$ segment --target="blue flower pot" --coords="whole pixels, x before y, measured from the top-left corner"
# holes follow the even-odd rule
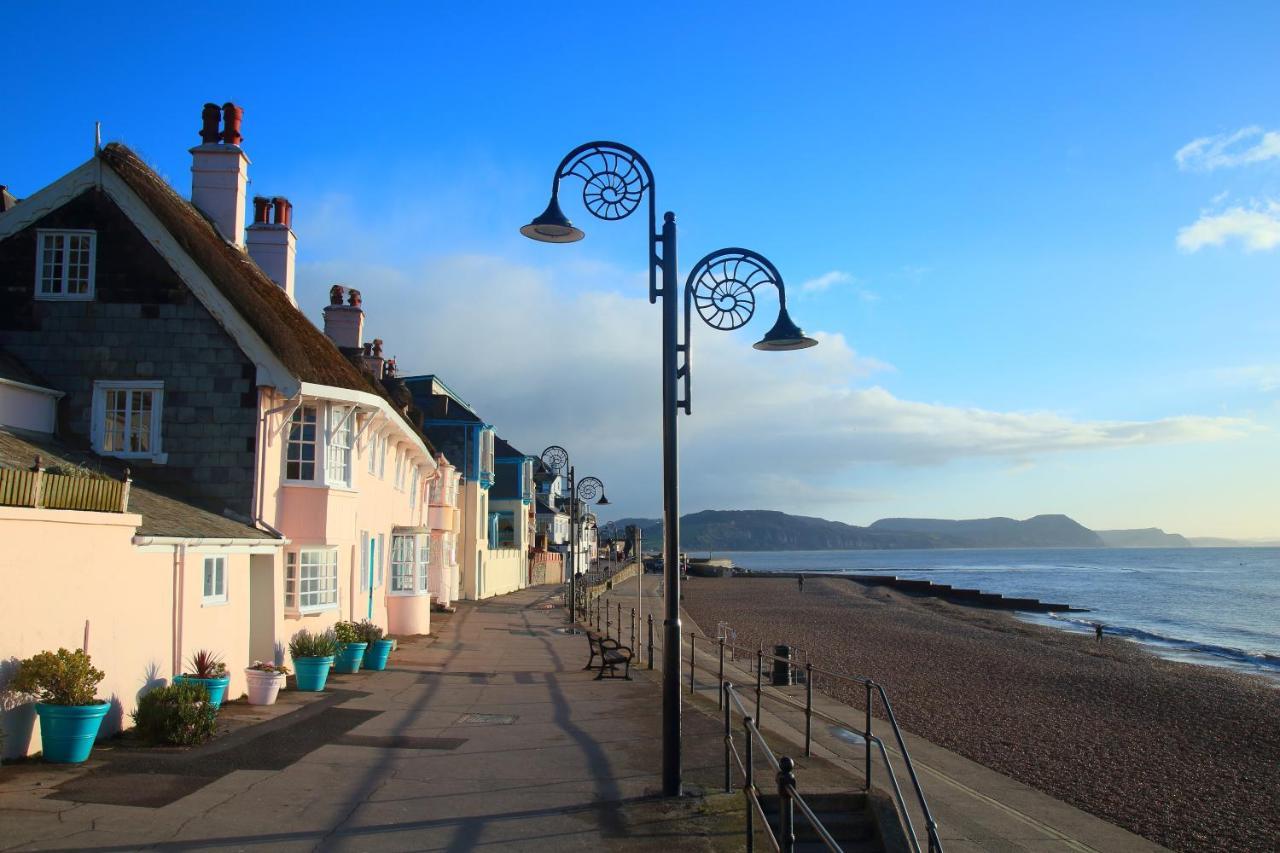
[[[324,690],[329,670],[334,662],[334,656],[326,656],[324,657],[309,657],[295,658],[294,663],[297,689],[303,691],[319,692]]]
[[[175,684],[194,684],[204,686],[209,694],[209,702],[216,709],[220,708],[225,696],[230,680],[229,675],[217,678],[201,678],[179,674],[172,679]]]
[[[82,763],[89,757],[102,721],[110,707],[110,703],[103,702],[92,705],[80,706],[70,706],[36,703],[36,709],[41,725],[42,754],[45,761],[57,763]]]
[[[382,639],[369,644],[364,654],[362,666],[366,669],[376,671],[384,670],[390,653],[394,645],[394,640]]]
[[[349,674],[358,672],[361,666],[368,643],[351,643],[339,644],[337,656],[334,669],[339,673]]]

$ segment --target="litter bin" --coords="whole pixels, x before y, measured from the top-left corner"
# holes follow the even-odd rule
[[[771,683],[775,686],[790,686],[792,682],[791,649],[789,645],[775,645],[774,650],[775,659],[773,661],[772,679]]]

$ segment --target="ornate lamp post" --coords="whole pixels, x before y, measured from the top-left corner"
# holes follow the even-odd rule
[[[570,622],[576,622],[578,615],[577,587],[578,517],[579,499],[605,506],[610,503],[605,495],[603,483],[595,477],[585,477],[580,481],[576,481],[574,467],[570,464],[568,452],[562,447],[554,445],[545,448],[541,457],[542,462],[552,473],[564,476],[568,479],[570,498],[570,559],[569,563],[570,581],[569,591],[570,611]]]
[[[596,141],[576,147],[562,161],[554,174],[551,198],[546,210],[520,231],[538,242],[572,243],[586,236],[561,211],[558,196],[561,180],[572,177],[583,181],[582,200],[590,214],[609,222],[630,216],[648,194],[649,302],[663,298],[662,387],[665,620],[663,650],[663,787],[666,796],[680,796],[682,789],[680,726],[681,722],[680,664],[681,654],[677,411],[691,412],[690,389],[691,309],[696,306],[700,317],[711,327],[724,331],[740,328],[754,316],[756,290],[764,284],[777,287],[780,308],[776,323],[754,347],[774,351],[800,349],[817,345],[815,340],[805,336],[788,316],[783,280],[773,264],[756,252],[738,248],[721,249],[707,255],[693,267],[684,286],[684,335],[680,341],[679,322],[676,222],[674,212],[665,212],[660,232],[657,226],[654,175],[647,161],[636,150],[616,142]],[[678,399],[681,379],[685,399]]]

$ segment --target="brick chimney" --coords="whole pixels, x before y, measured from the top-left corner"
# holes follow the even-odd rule
[[[189,150],[193,156],[191,202],[212,220],[223,237],[240,248],[244,248],[244,238],[248,159],[240,147],[242,136],[240,129],[243,109],[229,102],[220,107],[211,103],[205,104],[202,114],[201,144]]]
[[[330,304],[324,308],[324,333],[341,349],[353,355],[363,354],[362,343],[364,320],[364,312],[361,306],[360,292],[354,288],[349,291],[341,285],[335,284],[330,288]],[[349,303],[344,306],[343,301],[344,295],[349,295]]]
[[[296,305],[294,289],[295,279],[296,237],[291,227],[292,204],[283,197],[268,198],[259,196],[253,199],[254,218],[246,233],[246,245],[248,253],[268,277],[284,290],[288,297]]]

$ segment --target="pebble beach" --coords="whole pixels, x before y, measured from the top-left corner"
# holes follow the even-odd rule
[[[685,609],[706,632],[722,619],[737,631],[739,643],[792,644],[820,667],[871,677],[886,686],[900,722],[909,731],[1179,852],[1280,850],[1280,689],[1261,679],[1225,670],[1162,660],[1119,638],[1107,637],[1100,645],[1094,638],[1027,624],[1004,612],[967,607],[833,578],[808,578],[802,593],[793,578],[693,578],[686,584]],[[840,696],[838,685],[818,680],[816,688],[859,705],[856,695]]]

